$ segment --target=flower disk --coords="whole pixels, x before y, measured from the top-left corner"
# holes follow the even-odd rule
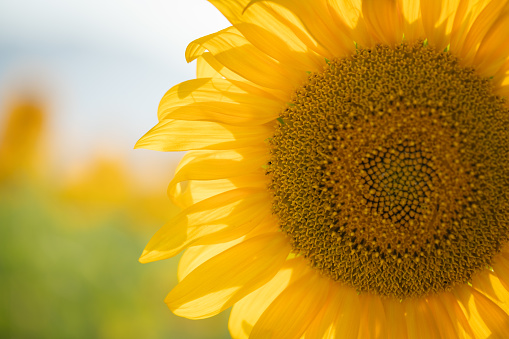
[[[485,269],[506,241],[509,228],[506,212],[509,207],[509,112],[503,100],[493,94],[490,79],[482,79],[472,70],[460,66],[457,59],[448,52],[438,52],[421,41],[414,44],[402,44],[394,48],[382,45],[372,49],[360,49],[351,57],[329,61],[322,72],[312,73],[280,116],[280,124],[271,140],[271,158],[267,171],[271,176],[270,188],[274,195],[273,212],[278,216],[281,228],[290,238],[294,251],[303,255],[325,275],[356,288],[360,292],[370,291],[380,295],[400,298],[415,297],[449,290],[455,285],[469,281],[473,273]]]

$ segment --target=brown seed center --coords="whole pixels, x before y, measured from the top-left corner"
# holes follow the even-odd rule
[[[281,114],[281,123],[271,141],[272,157],[267,171],[272,179],[270,187],[274,195],[273,212],[279,217],[281,229],[290,236],[294,251],[307,257],[312,265],[331,278],[353,286],[359,290],[403,298],[447,290],[455,284],[467,282],[474,272],[484,269],[508,239],[509,224],[506,215],[509,205],[509,114],[505,101],[493,95],[490,81],[477,76],[473,70],[461,67],[451,53],[435,51],[421,43],[411,45],[403,44],[395,48],[379,46],[371,50],[362,48],[352,57],[330,61],[323,72],[311,74],[306,83],[297,91],[291,103]]]

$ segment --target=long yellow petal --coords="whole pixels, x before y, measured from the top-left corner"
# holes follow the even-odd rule
[[[255,85],[251,83],[248,80],[233,72],[227,68],[222,64],[209,52],[204,52],[198,56],[197,60],[201,60],[200,59],[216,72],[219,74],[219,78],[223,78],[228,81],[234,81],[246,83],[249,87]]]
[[[341,18],[331,16],[330,9],[326,0],[316,0],[311,2],[307,0],[269,0],[288,9],[296,15],[309,33],[318,44],[316,52],[326,58],[341,57],[352,54],[355,49],[353,37],[347,25]],[[265,0],[251,0],[250,5],[251,7]]]
[[[207,60],[202,54],[197,58],[196,71],[196,77],[199,78],[215,78],[219,79],[223,76],[216,70],[210,64]],[[204,53],[210,54],[211,53],[205,52]]]
[[[336,327],[334,323],[336,317],[335,306],[337,310],[337,305],[333,305],[333,301],[332,298],[327,298],[320,312],[314,315],[312,323],[309,326],[305,333],[302,337],[302,339],[334,339],[338,337],[336,333]]]
[[[376,313],[381,311],[382,318],[384,311],[378,307],[383,305],[366,300],[366,296],[358,296],[354,289],[335,282],[332,282],[330,295],[322,310],[313,321],[307,330],[304,337],[305,339],[342,338],[356,338],[363,339],[368,338],[373,328],[371,322],[372,318],[363,311]],[[385,338],[382,330],[376,338]],[[371,328],[362,329],[362,325],[366,325]],[[366,315],[370,319],[361,319]],[[366,305],[366,309],[361,309]],[[368,310],[371,305],[373,308]]]
[[[387,327],[387,323],[383,304],[379,296],[367,293],[361,293],[359,297],[361,311],[360,319],[361,321],[359,331],[359,338],[372,339],[379,339],[388,338]]]
[[[266,200],[265,202],[260,204],[256,212],[257,216],[252,216],[252,221],[251,221],[243,227],[225,229],[224,231],[212,233],[204,236],[196,240],[195,245],[206,245],[218,243],[221,243],[232,240],[245,235],[248,236],[253,236],[259,233],[277,232],[281,231],[278,227],[277,219],[272,214],[270,200]]]
[[[260,125],[267,123],[276,119],[282,109],[281,105],[276,105],[269,107],[265,107],[260,103],[252,103],[250,104],[236,103],[208,102],[204,103],[200,102],[190,104],[185,106],[173,107],[167,118],[181,120],[207,121],[230,124],[229,125],[249,126]]]
[[[427,298],[427,302],[432,315],[437,326],[440,334],[441,338],[459,339],[463,339],[464,335],[460,336],[460,333],[456,330],[458,329],[458,325],[455,320],[457,319],[451,319],[450,315],[446,308],[442,302],[440,293],[437,295],[433,295]]]
[[[135,148],[142,148],[166,152],[205,149],[212,149],[216,150],[238,148],[263,145],[264,140],[272,136],[274,132],[274,128],[265,125],[244,127],[245,126],[234,126],[212,122],[200,121],[202,122],[178,120],[162,120],[148,132],[136,143]]]
[[[457,297],[462,307],[476,338],[504,338],[509,332],[509,315],[486,296],[466,284],[453,288],[453,292]]]
[[[179,262],[178,271],[178,280],[181,281],[192,271],[206,261],[243,241],[250,239],[259,235],[276,232],[279,230],[277,226],[274,222],[274,217],[271,215],[267,215],[261,223],[254,227],[255,228],[246,234],[246,235],[232,241],[208,244],[204,245],[194,245],[185,250]],[[201,241],[197,241],[198,244]]]
[[[175,188],[169,187],[168,194],[173,203],[182,209],[187,208],[194,204],[219,194],[238,188],[246,188],[262,190],[266,190],[269,178],[261,168],[259,172],[248,173],[245,175],[223,179],[209,180],[192,180],[180,182],[173,187]]]
[[[406,313],[407,325],[408,339],[418,339],[439,338],[439,331],[426,300],[422,297],[417,299],[408,299],[404,301]]]
[[[461,0],[426,0],[421,2],[421,12],[424,31],[428,40],[431,45],[439,50],[442,50],[446,48],[450,42],[450,36],[453,29],[453,26],[458,7]]]
[[[310,315],[319,313],[329,294],[331,283],[329,279],[322,277],[315,271],[311,271],[300,279],[285,289],[267,308],[256,323],[251,333],[250,338],[256,339],[281,338],[298,338],[302,336],[313,319]]]
[[[246,189],[237,189],[220,194],[199,202],[178,214],[174,219],[162,227],[152,238],[147,245],[139,261],[143,263],[170,258],[177,254],[183,249],[204,236],[213,234],[222,233],[226,241],[233,240],[232,235],[239,237],[245,234],[255,227],[265,216],[259,212],[267,202],[267,194],[264,190]]]
[[[459,14],[456,19],[456,28],[451,35],[451,50],[457,52],[464,64],[471,65],[474,57],[481,42],[506,1],[504,0],[500,1],[480,0],[482,1],[470,0],[462,0],[458,9]],[[461,20],[458,20],[458,16],[461,16]]]
[[[450,292],[444,292],[436,297],[437,301],[442,303],[446,310],[460,338],[475,338],[474,333],[456,296],[455,296]]]
[[[168,195],[177,206],[184,208],[194,203],[205,199],[209,197],[235,188],[248,187],[266,187],[268,183],[268,179],[262,166],[267,163],[267,154],[268,150],[263,148],[244,148],[246,149],[215,151],[191,151],[186,154],[177,168],[176,173],[168,187]]]
[[[245,236],[228,242],[208,245],[204,245],[192,246],[186,249],[183,254],[179,261],[178,269],[177,273],[178,281],[182,281],[188,274],[205,262],[210,259],[230,248],[244,241]]]
[[[421,11],[420,10],[421,2],[426,0],[397,0],[402,14],[403,20],[403,31],[406,41],[411,42],[415,41],[418,39],[424,39],[425,35],[422,23]]]
[[[328,5],[330,14],[334,22],[342,22],[347,28],[350,31],[352,40],[364,47],[369,47],[373,46],[374,39],[368,30],[362,11],[362,0],[335,0],[333,1],[328,1],[327,5]]]
[[[245,83],[240,83],[236,81],[218,78],[203,78],[185,81],[171,88],[161,100],[158,110],[158,120],[168,119],[187,120],[201,120],[223,122],[231,125],[242,124],[258,124],[267,122],[276,118],[284,105],[284,103],[275,98],[265,91]],[[203,54],[202,59],[209,54]]]
[[[282,106],[289,100],[289,94],[279,89],[272,89],[257,85],[242,77],[229,69],[215,58],[210,52],[204,52],[199,57],[223,77],[222,81],[226,81],[235,86],[246,91],[251,94],[255,95],[259,98],[265,98],[275,100]],[[213,79],[217,81],[218,77]],[[221,101],[225,100],[224,96]],[[231,99],[225,98],[229,101]]]
[[[353,288],[345,286],[340,286],[340,288],[335,288],[337,294],[336,295],[337,315],[335,321],[335,332],[342,335],[346,338],[357,338],[359,333],[361,312],[361,307],[357,293]]]
[[[500,69],[498,73],[494,76],[493,81],[494,90],[495,94],[500,96],[503,97],[509,97],[509,61],[508,59]]]
[[[244,78],[254,83],[264,87],[280,90],[286,92],[290,92],[304,80],[307,74],[303,71],[298,71],[290,65],[282,63],[269,56],[261,51],[253,45],[234,27],[231,27],[198,39],[190,43],[186,51],[186,58],[189,62],[195,59],[202,54],[204,50],[208,50],[219,62],[232,71]]]
[[[399,338],[404,339],[408,338],[407,331],[407,323],[405,315],[405,305],[397,299],[392,298],[388,298],[382,301],[384,307],[387,323],[387,330],[389,338]]]
[[[508,40],[509,24],[509,5],[506,5],[491,26],[482,40],[480,44],[474,59],[474,64],[477,71],[482,75],[486,77],[490,77],[498,74],[500,69],[503,67],[505,62],[509,60],[509,44]]]
[[[275,276],[284,263],[290,250],[290,246],[286,237],[279,232],[259,236],[245,241],[217,255],[198,267],[183,279],[168,295],[165,300],[171,310],[177,315],[192,319],[199,319],[213,316],[230,307],[247,295],[266,283]]]
[[[237,176],[253,172],[261,168],[267,163],[269,155],[267,147],[261,148],[248,148],[228,150],[212,151],[204,150],[187,152],[178,165],[176,172],[170,186],[175,183],[187,180],[207,180],[220,179]]]
[[[492,266],[493,266],[494,271],[499,278],[504,287],[509,291],[509,254],[505,253],[500,253],[494,258]]]
[[[309,46],[314,47],[316,44],[306,31],[297,18],[290,12],[282,7],[267,3],[262,3],[245,10],[250,0],[209,0],[242,34],[251,43],[266,54],[283,63],[288,64],[297,69],[307,71],[311,71],[320,70],[322,63],[322,59],[316,53],[311,50]]]
[[[401,42],[403,38],[403,17],[399,7],[397,0],[389,0],[385,1],[373,0],[364,0],[362,3],[362,9],[366,22],[368,28],[371,34],[376,37],[377,41],[393,46],[394,45]]]
[[[248,339],[254,326],[262,314],[278,295],[289,286],[302,277],[304,273],[309,272],[308,264],[306,260],[302,257],[287,260],[278,273],[268,282],[264,285],[245,297],[234,305],[231,312],[228,326],[232,337],[236,339]]]
[[[494,274],[488,270],[482,272],[475,275],[472,279],[472,287],[473,287],[483,294],[487,296],[509,315],[509,293],[501,282],[499,278]]]

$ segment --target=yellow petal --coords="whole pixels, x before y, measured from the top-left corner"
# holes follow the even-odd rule
[[[340,286],[340,288],[336,287],[335,289],[336,293],[336,298],[334,302],[337,306],[337,316],[335,321],[336,333],[339,333],[346,338],[357,338],[359,332],[361,311],[359,299],[356,291],[352,288],[345,286]]]
[[[215,58],[210,52],[203,52],[199,57],[203,59],[206,63],[222,76],[220,80],[229,82],[233,85],[261,98],[266,98],[280,102],[281,107],[290,100],[290,93],[286,93],[278,88],[279,89],[272,89],[258,85],[246,79],[229,69]],[[214,78],[216,81],[218,78]]]
[[[456,338],[461,339],[465,337],[460,335],[457,331],[458,325],[455,320],[451,318],[447,309],[442,302],[441,294],[438,295],[434,295],[428,298],[427,300],[429,308],[434,319],[434,321],[438,328],[441,338],[449,338],[453,339]]]
[[[357,292],[352,288],[334,282],[331,287],[331,291],[326,303],[320,312],[315,318],[306,331],[304,338],[306,339],[339,338],[357,338],[358,333],[358,337],[364,339],[364,335],[369,333],[369,329],[363,332],[359,332],[359,326],[362,326],[361,322],[362,313],[361,309],[364,299],[357,296]],[[376,306],[369,304],[374,307],[373,312],[381,311]]]
[[[178,280],[180,282],[191,272],[205,262],[210,259],[230,248],[244,241],[245,236],[228,242],[223,243],[219,243],[208,245],[204,245],[192,246],[186,249],[183,254],[179,262],[177,274]]]
[[[247,86],[255,87],[254,84],[250,83],[248,80],[233,72],[227,68],[222,64],[209,52],[204,52],[196,59],[200,59],[216,72],[218,73],[220,77],[224,78],[224,80],[229,81],[234,81],[246,83]]]
[[[333,1],[329,1],[328,6],[330,10],[330,14],[334,22],[343,22],[351,33],[351,37],[353,41],[357,42],[360,46],[369,47],[373,46],[374,39],[368,31],[362,11],[362,0],[337,0]]]
[[[507,291],[497,276],[491,272],[486,270],[475,275],[472,279],[472,287],[473,287],[483,294],[487,296],[509,315],[509,291]]]
[[[245,9],[250,0],[210,0],[211,3],[222,12],[225,16],[246,38],[251,43],[266,54],[283,63],[288,64],[297,69],[307,71],[312,71],[319,70],[322,64],[322,58],[310,50],[310,46],[316,45],[295,16],[287,10],[277,5],[266,3],[261,3],[246,10]]]
[[[225,192],[238,188],[243,188],[266,189],[268,182],[268,177],[261,168],[260,171],[246,174],[247,175],[238,176],[225,179],[209,180],[192,180],[180,182],[173,187],[169,187],[168,193],[170,198],[175,205],[183,209],[188,207],[196,203]]]
[[[482,40],[474,59],[474,64],[477,71],[486,78],[497,74],[504,64],[509,58],[509,45],[508,41],[509,23],[509,5],[506,5],[491,26]]]
[[[259,124],[265,123],[276,118],[284,105],[284,103],[276,99],[268,93],[248,84],[217,78],[201,78],[183,82],[171,88],[163,97],[158,108],[158,117],[160,121],[166,119],[215,121],[232,125]],[[206,53],[200,58],[205,59]]]
[[[321,277],[317,271],[311,271],[285,289],[267,308],[256,323],[251,333],[250,338],[258,339],[279,338],[300,338],[314,318],[311,315],[319,313],[328,296],[331,285],[330,279]]]
[[[421,2],[421,12],[424,31],[430,45],[440,50],[446,49],[450,41],[450,36],[453,29],[455,14],[459,12],[457,10],[461,0],[426,0]]]
[[[268,179],[262,166],[268,162],[267,147],[263,148],[247,148],[235,150],[205,151],[190,151],[183,158],[177,168],[176,173],[168,187],[168,195],[177,206],[184,208],[209,197],[235,188],[246,187],[265,187],[268,183]]]
[[[407,333],[407,326],[405,316],[405,307],[403,303],[396,299],[392,298],[388,298],[383,300],[383,304],[385,312],[387,322],[387,326],[388,338],[398,338],[404,339],[408,338]]]
[[[439,332],[428,305],[424,298],[418,298],[416,299],[408,299],[404,301],[407,321],[407,325],[408,339],[418,339],[439,338]]]
[[[423,28],[420,8],[422,0],[399,0],[398,2],[403,18],[403,32],[405,36],[405,40],[409,42],[417,41],[415,40],[419,39],[425,39],[425,34]]]
[[[336,312],[332,312],[334,311],[331,298],[328,298],[319,313],[313,316],[314,319],[302,337],[302,339],[333,339],[337,337],[336,331],[336,327],[334,323],[336,316]]]
[[[460,3],[456,17],[461,16],[461,20],[455,19],[455,29],[453,29],[451,36],[451,50],[456,51],[459,55],[463,63],[467,65],[471,65],[477,50],[483,38],[497,16],[505,1],[496,1],[484,0],[480,1],[472,0],[465,0]]]
[[[498,74],[495,74],[492,80],[495,94],[500,96],[503,97],[509,97],[509,60],[507,60],[497,73]]]
[[[246,126],[261,125],[267,123],[276,119],[283,107],[277,103],[277,105],[271,105],[267,107],[263,107],[263,98],[256,102],[246,103],[198,102],[183,106],[171,107],[171,113],[166,114],[167,118],[181,120],[208,121],[228,124],[231,125]]]
[[[266,164],[269,156],[267,147],[261,148],[248,148],[229,150],[210,151],[206,150],[196,151],[190,151],[186,153],[178,165],[175,175],[170,184],[170,186],[179,182],[187,180],[207,180],[222,179],[241,175],[256,171]]]
[[[491,300],[475,289],[465,284],[455,288],[453,292],[457,297],[462,307],[476,338],[504,338],[509,332],[509,315],[507,314]]]
[[[278,226],[277,220],[272,214],[271,205],[269,200],[266,200],[258,206],[257,214],[249,223],[242,227],[225,229],[224,231],[212,233],[204,236],[196,240],[195,245],[206,245],[218,243],[221,243],[232,240],[245,235],[250,236],[260,233],[275,232],[279,232],[280,230]]]
[[[253,45],[234,27],[231,27],[198,39],[190,43],[186,51],[186,58],[188,62],[193,60],[203,53],[204,50],[208,50],[215,58],[219,62],[232,71],[244,78],[254,83],[264,87],[280,90],[284,92],[292,91],[307,77],[304,71],[299,72],[290,65],[282,63],[269,56],[258,49]]]
[[[271,0],[271,1],[288,9],[298,17],[308,32],[318,44],[314,49],[317,53],[327,58],[338,57],[349,55],[354,52],[355,48],[351,31],[341,18],[331,16],[330,11],[331,8],[325,0],[315,0],[311,2],[307,0]],[[251,0],[250,6],[254,6],[265,0]]]
[[[359,331],[359,338],[371,339],[379,339],[388,338],[388,337],[384,307],[379,296],[367,293],[363,293],[359,295],[359,301],[361,306],[360,315],[360,319],[361,321]]]
[[[228,308],[247,295],[266,283],[275,276],[285,261],[290,249],[288,241],[282,233],[278,232],[258,236],[243,242],[217,255],[198,267],[183,279],[168,295],[165,300],[171,310],[177,315],[192,319],[200,319],[215,315]]]
[[[508,98],[509,96],[509,85],[506,85],[501,87],[495,90],[496,94],[502,97],[504,97]],[[509,80],[509,77],[508,78]]]
[[[148,132],[136,143],[135,148],[142,148],[160,151],[178,151],[204,149],[214,149],[216,150],[238,148],[263,145],[264,140],[272,136],[274,132],[273,127],[265,126],[233,126],[212,122],[200,121],[202,122],[178,120],[162,120]]]
[[[496,274],[499,278],[504,287],[509,291],[509,254],[504,253],[500,253],[494,258],[492,266]]]
[[[234,305],[230,315],[228,327],[232,338],[239,339],[249,338],[252,329],[262,314],[266,309],[274,300],[277,296],[289,286],[302,277],[305,272],[309,272],[307,260],[301,257],[287,260],[278,273],[268,282],[264,285],[248,295]]]
[[[264,190],[246,189],[232,190],[212,197],[195,204],[180,213],[171,221],[162,227],[152,238],[147,245],[140,259],[142,263],[169,258],[177,254],[183,249],[204,236],[222,232],[225,237],[224,241],[230,241],[232,233],[239,237],[253,229],[265,216],[259,212],[268,201],[267,197],[268,193]]]
[[[394,45],[401,42],[403,37],[403,18],[396,0],[378,1],[380,0],[365,0],[362,4],[362,9],[368,29],[372,35],[376,37],[377,41],[390,45]]]
[[[231,241],[218,243],[216,242],[204,245],[194,245],[185,250],[179,262],[178,271],[178,280],[180,281],[192,271],[206,261],[243,241],[266,233],[277,232],[279,229],[272,214],[269,214],[256,226],[244,236]],[[201,238],[195,243],[200,243]]]
[[[476,338],[471,328],[462,308],[461,308],[457,298],[450,292],[444,292],[439,294],[436,298],[437,301],[442,303],[446,310],[458,334],[459,338]]]
[[[222,78],[222,75],[211,66],[207,60],[202,54],[197,58],[196,77],[199,78],[218,78],[218,79]],[[207,52],[206,52],[204,53],[211,54]]]

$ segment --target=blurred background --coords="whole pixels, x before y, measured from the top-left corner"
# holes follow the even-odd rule
[[[195,76],[194,64],[185,64],[184,52],[188,42],[228,26],[227,21],[206,0],[44,0],[0,0],[0,338],[229,338],[226,314],[198,322],[176,317],[167,308],[162,300],[175,284],[178,258],[142,265],[137,260],[148,240],[177,210],[166,197],[166,187],[182,154],[162,153],[133,149],[135,142],[157,122],[157,107],[160,99],[171,86]]]

